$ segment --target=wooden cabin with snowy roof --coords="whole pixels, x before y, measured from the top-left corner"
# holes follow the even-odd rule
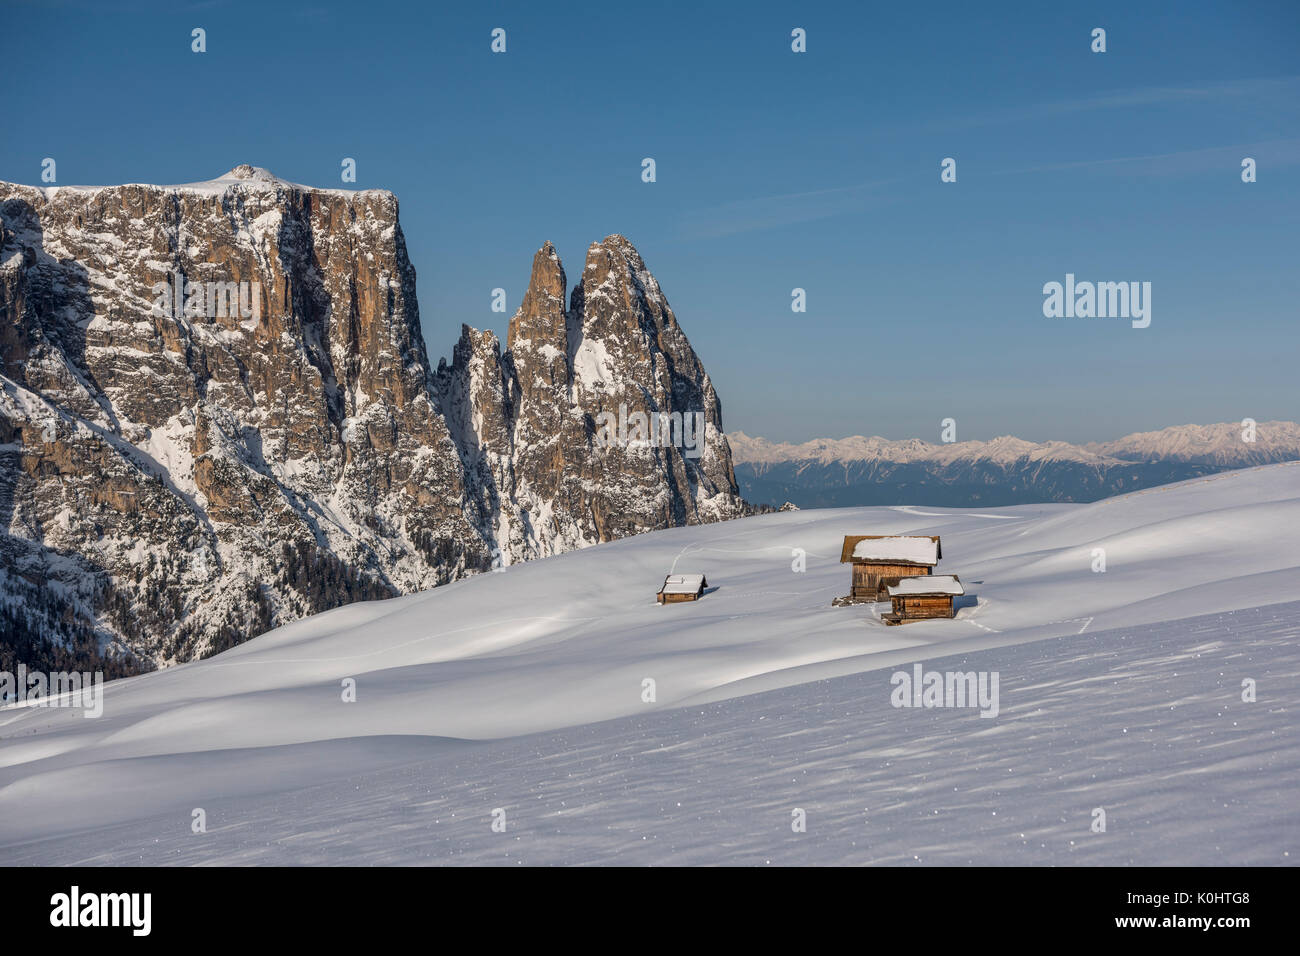
[[[888,625],[897,625],[907,621],[954,617],[954,598],[966,594],[957,575],[926,575],[903,578],[898,584],[889,586],[887,592],[892,604],[892,612],[882,615],[882,620]]]
[[[663,604],[697,600],[702,597],[707,587],[707,582],[703,573],[678,574],[669,573],[666,577],[662,586],[657,595],[657,603]]]
[[[932,574],[934,567],[942,557],[940,536],[903,536],[857,535],[844,537],[840,562],[852,564],[851,589],[846,603],[882,601],[888,599],[887,587],[898,584],[903,578]]]

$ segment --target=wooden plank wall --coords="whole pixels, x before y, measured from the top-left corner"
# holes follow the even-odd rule
[[[901,578],[932,574],[931,568],[905,565],[864,563],[853,563],[852,568],[852,597],[870,599],[881,591],[883,585],[896,585]]]
[[[902,614],[906,619],[945,618],[951,618],[953,614],[953,598],[949,596],[893,596],[892,603],[894,612]]]

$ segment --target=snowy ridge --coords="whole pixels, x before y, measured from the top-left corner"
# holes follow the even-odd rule
[[[853,436],[841,439],[815,439],[798,444],[771,441],[736,430],[728,433],[736,464],[768,464],[797,461],[833,462],[884,459],[897,462],[935,461],[950,465],[953,461],[986,459],[1009,464],[1025,458],[1034,461],[1068,461],[1098,465],[1123,461],[1223,461],[1246,465],[1300,459],[1300,423],[1274,421],[1259,423],[1254,443],[1243,442],[1240,423],[1174,426],[1153,432],[1135,433],[1113,441],[1075,445],[1059,441],[1035,443],[1006,435],[986,441],[931,443],[920,439],[890,440],[879,437]]]
[[[276,176],[267,169],[244,164],[236,167],[224,174],[211,180],[182,184],[169,185],[142,183],[127,183],[110,186],[64,185],[29,187],[40,191],[46,199],[50,200],[63,193],[76,193],[93,194],[125,186],[171,193],[186,193],[211,196],[220,196],[234,189],[257,190],[286,190],[343,196],[364,196],[370,194],[394,198],[390,191],[381,189],[352,190],[309,186],[291,182]]]
[[[1035,443],[1005,435],[991,440],[932,444],[918,439],[891,441],[878,437],[819,439],[799,444],[775,443],[738,432],[729,433],[738,483],[748,501],[777,505],[788,500],[801,507],[920,502],[951,506],[982,506],[1052,501],[1087,502],[1140,488],[1175,482],[1227,469],[1300,459],[1300,424],[1272,420],[1255,425],[1252,442],[1244,439],[1248,432],[1240,423],[1176,427],[1083,446],[1058,441]]]

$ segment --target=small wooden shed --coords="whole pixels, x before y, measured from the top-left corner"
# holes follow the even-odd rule
[[[907,621],[937,618],[954,618],[954,598],[964,594],[964,589],[956,575],[927,575],[905,578],[886,589],[892,603],[892,612],[881,616],[887,625],[896,625]]]
[[[942,557],[940,536],[903,536],[858,535],[844,537],[840,562],[852,564],[851,588],[848,602],[872,602],[888,599],[886,589],[906,577],[932,574],[934,567]]]
[[[663,584],[657,595],[657,603],[662,604],[698,600],[703,594],[708,585],[704,573],[692,573],[688,574],[667,574]]]

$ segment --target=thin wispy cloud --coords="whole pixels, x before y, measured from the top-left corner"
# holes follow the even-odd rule
[[[1041,102],[950,117],[924,124],[927,128],[948,129],[1038,122],[1077,114],[1189,104],[1237,108],[1243,105],[1262,105],[1270,109],[1293,109],[1300,101],[1300,76],[1280,76],[1188,85],[1148,87],[1103,92],[1090,96]],[[901,184],[897,178],[826,189],[744,198],[691,211],[679,223],[679,234],[686,239],[710,239],[813,221],[859,212],[876,205],[906,200],[906,196],[885,188]],[[1243,156],[1266,157],[1271,168],[1300,164],[1300,139],[1277,140],[1139,155],[1086,159],[1057,163],[1043,163],[992,171],[988,174],[1000,176],[1107,167],[1133,172],[1145,166],[1162,173],[1188,175],[1235,167]]]
[[[1235,170],[1243,157],[1249,156],[1259,161],[1266,161],[1269,168],[1287,167],[1300,164],[1300,139],[1294,138],[1154,154],[1094,159],[1044,164],[1000,170],[991,175],[1015,175],[1092,168],[1103,169],[1108,167],[1131,173],[1135,167],[1149,166],[1149,171],[1167,175],[1219,172],[1225,169]]]
[[[747,232],[819,220],[855,212],[894,200],[895,196],[884,192],[884,188],[898,183],[899,179],[888,179],[842,187],[741,199],[694,210],[680,223],[679,231],[684,239],[711,239]]]
[[[1253,78],[1198,85],[1149,87],[1102,92],[1091,96],[1042,102],[985,111],[946,118],[927,125],[932,128],[964,128],[1041,121],[1079,113],[1186,104],[1228,104],[1244,102],[1278,102],[1294,105],[1300,98],[1300,75],[1269,78]]]
[[[680,224],[679,233],[685,239],[712,239],[850,214],[887,203],[906,202],[909,195],[894,188],[886,194],[885,187],[896,187],[903,181],[895,179],[822,190],[748,198],[694,210]],[[1159,153],[1038,164],[988,171],[983,175],[1008,176],[1090,169],[1170,175],[1191,175],[1235,171],[1243,157],[1250,156],[1274,169],[1300,165],[1300,137]]]

